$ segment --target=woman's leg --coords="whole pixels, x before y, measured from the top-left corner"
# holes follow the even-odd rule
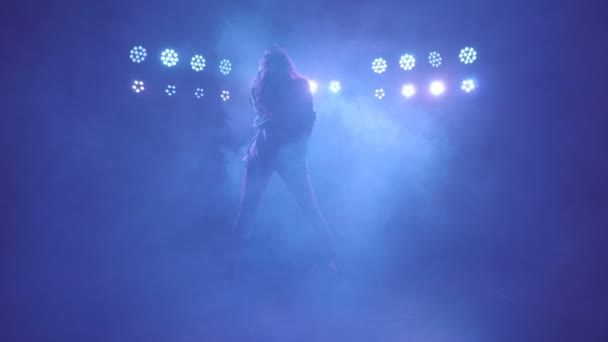
[[[314,237],[319,248],[320,255],[322,262],[334,269],[337,267],[336,262],[331,232],[328,224],[318,207],[312,184],[310,178],[307,159],[304,155],[300,157],[291,158],[285,163],[279,166],[277,170],[287,187],[303,211],[304,216],[312,230]]]
[[[272,175],[273,170],[270,163],[259,159],[254,153],[250,153],[247,160],[243,180],[241,198],[239,206],[239,210],[234,223],[230,238],[229,264],[229,272],[231,277],[234,277],[239,270],[246,242],[250,234],[251,227],[255,217],[255,213],[260,199]]]
[[[234,239],[238,244],[243,241],[248,237],[254,219],[256,210],[260,199],[269,181],[272,174],[272,167],[266,162],[261,161],[257,158],[249,158],[245,167],[243,180],[241,197],[238,214],[234,223],[234,229],[233,233]]]

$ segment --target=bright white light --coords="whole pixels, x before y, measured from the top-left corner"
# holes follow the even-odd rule
[[[195,96],[199,99],[204,96],[204,92],[203,88],[197,88],[195,92]]]
[[[176,94],[176,86],[174,85],[168,85],[166,89],[165,88],[165,92],[168,96],[172,96]]]
[[[380,58],[376,58],[372,63],[372,69],[374,72],[379,74],[385,72],[387,68],[387,63],[384,59]]]
[[[430,53],[428,57],[429,62],[432,67],[438,67],[440,66],[442,62],[442,58],[440,54],[438,52],[434,51]]]
[[[405,70],[410,70],[414,68],[415,64],[415,59],[412,55],[408,54],[404,54],[406,55],[401,56],[399,63],[401,68]]]
[[[147,55],[146,49],[141,46],[136,46],[131,49],[130,54],[130,59],[135,63],[140,63],[144,61],[146,59]]]
[[[317,83],[315,81],[310,80],[308,81],[309,85],[309,86],[311,93],[315,93],[318,87]]]
[[[330,91],[334,93],[338,93],[341,89],[341,86],[339,81],[332,81],[329,86]]]
[[[376,89],[375,92],[375,97],[380,100],[381,99],[385,96],[385,93],[383,89],[381,87],[380,89]]]
[[[443,82],[439,81],[433,81],[430,86],[430,91],[432,94],[437,96],[442,94],[445,90],[445,86]]]
[[[219,67],[220,71],[223,75],[228,75],[231,71],[231,62],[227,59],[223,59],[220,63]]]
[[[477,53],[473,48],[469,47],[464,47],[466,48],[462,49],[459,55],[460,61],[464,63],[465,64],[469,64],[473,63],[476,59],[477,57]]]
[[[168,67],[172,67],[176,65],[179,60],[178,55],[173,49],[167,49],[163,51],[161,55],[161,59],[162,63]]]
[[[413,84],[407,84],[402,87],[402,95],[409,98],[415,95],[416,90]]]
[[[462,84],[461,89],[468,93],[474,90],[475,88],[475,84],[474,80],[470,79],[465,79],[467,80],[463,80]]]
[[[206,62],[203,56],[201,55],[194,55],[191,60],[191,65],[193,70],[197,72],[201,71],[205,68],[206,64]]]
[[[139,93],[143,91],[144,89],[144,85],[143,81],[140,81],[136,80],[133,82],[132,89],[137,93]]]
[[[221,97],[221,98],[224,102],[228,101],[230,97],[229,95],[229,91],[225,90],[222,90]]]

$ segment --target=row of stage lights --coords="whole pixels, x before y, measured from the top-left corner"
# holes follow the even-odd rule
[[[459,56],[460,62],[467,64],[471,64],[477,60],[477,53],[475,49],[471,47],[466,47],[461,50]],[[412,70],[416,65],[416,57],[412,54],[405,54],[400,57],[399,62],[400,68],[406,71]],[[372,61],[371,67],[374,73],[380,74],[385,72],[388,68],[388,64],[386,60],[382,58],[377,58]],[[442,65],[442,57],[440,53],[436,51],[431,51],[428,56],[428,62],[432,67],[437,68]]]
[[[133,83],[132,88],[133,91],[138,94],[143,93],[145,89],[144,82],[136,79]],[[171,97],[177,94],[177,87],[174,85],[168,85],[165,89],[165,94],[170,97]],[[224,102],[229,100],[230,96],[230,92],[227,90],[222,90],[220,93],[220,97]],[[198,99],[202,98],[204,95],[204,88],[195,88],[194,96]]]
[[[442,95],[446,90],[446,86],[444,82],[437,80],[431,82],[428,89],[431,94],[437,96]],[[404,84],[401,90],[401,93],[404,97],[409,98],[413,97],[417,91],[415,84]],[[472,79],[466,79],[462,81],[460,89],[466,93],[471,93],[476,87],[476,82]],[[135,80],[132,86],[133,91],[138,94],[144,92],[145,89],[143,81]],[[341,91],[341,86],[339,81],[332,81],[329,85],[329,91],[335,94]],[[383,88],[379,88],[374,90],[374,95],[376,99],[381,100],[387,95]],[[177,89],[175,85],[167,85],[165,92],[167,96],[173,96],[177,94]],[[230,94],[228,90],[222,90],[220,93],[220,98],[225,102],[229,100]],[[194,96],[198,99],[202,98],[204,96],[204,92],[203,88],[195,88]],[[315,94],[319,85],[313,81],[309,81],[310,91]]]
[[[160,59],[164,66],[171,67],[169,68],[176,66],[180,59],[178,53],[172,49],[165,49],[161,54]],[[130,58],[133,63],[139,64],[143,62],[147,59],[147,50],[141,46],[134,46],[130,52]],[[190,65],[195,72],[199,72],[204,70],[206,66],[206,60],[201,54],[195,54],[190,61]],[[224,59],[220,61],[219,66],[220,74],[227,75],[232,71],[232,65],[229,59]]]
[[[435,80],[430,83],[428,89],[431,94],[438,96],[443,94],[447,90],[445,83],[439,80]],[[405,97],[409,98],[414,96],[417,91],[416,85],[411,83],[403,85],[400,93]],[[470,93],[476,89],[476,82],[472,79],[466,79],[461,82],[460,89],[466,93]],[[339,81],[331,81],[328,88],[330,92],[337,93],[341,91],[341,85]],[[374,96],[378,99],[384,98],[386,94],[384,88],[379,88],[374,90]],[[310,91],[314,93],[318,90],[318,84],[314,81],[309,81]]]
[[[172,67],[176,66],[180,59],[178,53],[172,49],[165,49],[161,54],[160,58],[162,63],[168,67]],[[461,63],[468,64],[472,64],[477,58],[477,53],[475,49],[471,47],[466,47],[460,50],[459,58]],[[135,63],[141,63],[145,61],[147,57],[147,50],[141,46],[134,46],[130,52],[130,59]],[[416,65],[416,59],[413,54],[403,54],[399,60],[399,64],[402,69],[407,71],[413,69]],[[191,58],[190,63],[193,70],[197,72],[203,71],[206,66],[206,60],[202,55],[196,54]],[[372,69],[374,73],[380,74],[385,72],[388,68],[388,64],[386,60],[382,58],[377,58],[372,61]],[[437,68],[442,64],[442,57],[440,53],[436,51],[431,51],[428,56],[428,61],[431,66]],[[229,59],[222,59],[219,64],[220,74],[227,75],[232,71],[232,65]]]

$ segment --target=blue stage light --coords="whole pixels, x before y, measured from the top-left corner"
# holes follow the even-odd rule
[[[401,68],[407,71],[413,69],[415,65],[415,60],[414,56],[409,54],[404,54],[406,55],[401,56],[399,63]]]
[[[474,80],[470,79],[465,79],[467,80],[463,80],[461,87],[462,90],[468,93],[474,90],[476,86]]]
[[[197,72],[201,71],[205,68],[206,64],[206,62],[203,56],[201,55],[194,55],[191,60],[191,65],[193,70]]]
[[[375,92],[375,97],[380,100],[385,96],[385,94],[384,89],[380,88],[381,89],[376,89]]]
[[[318,87],[318,85],[315,81],[309,80],[308,83],[309,83],[309,87],[312,94],[313,92],[313,95],[316,91]]]
[[[161,60],[164,65],[168,67],[172,67],[176,65],[179,60],[177,52],[176,52],[172,49],[165,49],[161,54]]]
[[[223,75],[227,75],[231,72],[232,66],[231,68],[231,63],[228,59],[224,59],[220,62],[219,67],[220,71]]]
[[[429,62],[432,67],[438,67],[440,66],[442,62],[442,58],[440,54],[438,52],[434,51],[430,53],[428,57]]]
[[[134,92],[139,93],[143,91],[144,91],[144,83],[143,81],[135,80],[133,83],[132,88]]]
[[[338,93],[341,89],[341,86],[339,81],[331,81],[329,87],[330,91],[334,93]]]
[[[382,58],[376,58],[372,63],[372,69],[374,72],[379,74],[385,72],[387,68],[387,62]]]
[[[172,96],[176,94],[176,86],[174,85],[168,85],[166,89],[165,88],[165,92],[168,96]]]
[[[222,90],[222,92],[220,96],[221,96],[221,98],[224,102],[228,101],[230,97],[229,95],[229,91],[225,90]]]
[[[415,86],[412,84],[407,84],[402,87],[402,95],[409,98],[410,97],[412,97],[416,92]]]
[[[444,83],[441,81],[433,81],[431,84],[429,89],[431,93],[432,94],[436,96],[440,95],[444,92],[446,88]]]
[[[204,96],[204,92],[203,88],[197,88],[195,92],[195,96],[199,99]]]
[[[473,48],[469,47],[464,47],[466,48],[462,49],[459,55],[460,61],[464,63],[465,64],[470,64],[474,62],[477,58],[477,53]]]
[[[146,59],[147,55],[146,49],[141,46],[136,46],[131,49],[130,54],[130,59],[135,63],[140,63],[144,61]]]

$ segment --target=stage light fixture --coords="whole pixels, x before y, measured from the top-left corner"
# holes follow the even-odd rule
[[[195,92],[195,96],[199,99],[204,96],[204,92],[203,88],[197,88]]]
[[[375,73],[380,74],[386,71],[387,67],[387,61],[382,58],[376,58],[372,63],[372,69]]]
[[[318,87],[318,85],[315,81],[309,80],[308,83],[309,83],[309,87],[312,94],[313,92],[313,95],[316,91]]]
[[[141,46],[136,46],[131,49],[130,54],[130,59],[135,63],[140,63],[144,61],[146,59],[147,55],[146,49]]]
[[[219,69],[222,74],[224,75],[228,75],[231,71],[232,67],[231,68],[231,63],[228,59],[224,59],[220,62],[219,67]]]
[[[442,62],[442,58],[440,54],[438,52],[434,51],[429,54],[428,59],[431,66],[436,68],[440,66]]]
[[[329,87],[330,91],[334,93],[338,93],[341,89],[341,86],[339,81],[331,81]]]
[[[461,87],[462,90],[468,93],[469,93],[474,90],[476,86],[474,80],[470,79],[465,79],[467,80],[463,80]]]
[[[466,48],[462,49],[459,55],[460,61],[465,64],[470,64],[474,62],[477,58],[477,53],[473,48],[469,47],[464,47]]]
[[[176,94],[176,86],[174,85],[168,85],[166,89],[165,88],[165,92],[168,96],[172,96]]]
[[[402,87],[402,95],[408,98],[413,96],[414,95],[415,95],[416,90],[414,85],[412,84],[407,84]]]
[[[375,97],[380,100],[385,96],[385,94],[384,89],[380,88],[381,89],[376,89],[375,92]]]
[[[202,71],[205,67],[206,66],[206,62],[203,56],[201,55],[194,55],[191,60],[191,65],[193,70],[197,72],[198,72]]]
[[[221,98],[224,102],[228,101],[230,97],[229,95],[229,91],[225,90],[222,90],[222,92],[220,96],[221,96]]]
[[[144,91],[144,82],[142,81],[136,80],[133,82],[132,89],[135,91],[133,92],[139,93],[143,91]]]
[[[411,70],[414,68],[415,64],[415,60],[414,56],[409,54],[406,54],[400,57],[399,63],[401,68],[407,71],[407,70]]]
[[[176,52],[172,49],[165,49],[161,54],[161,60],[164,65],[168,67],[172,67],[176,65],[179,60],[177,52]]]
[[[444,83],[441,81],[433,81],[431,84],[429,89],[431,93],[432,94],[436,96],[440,95],[444,92],[446,88]]]

